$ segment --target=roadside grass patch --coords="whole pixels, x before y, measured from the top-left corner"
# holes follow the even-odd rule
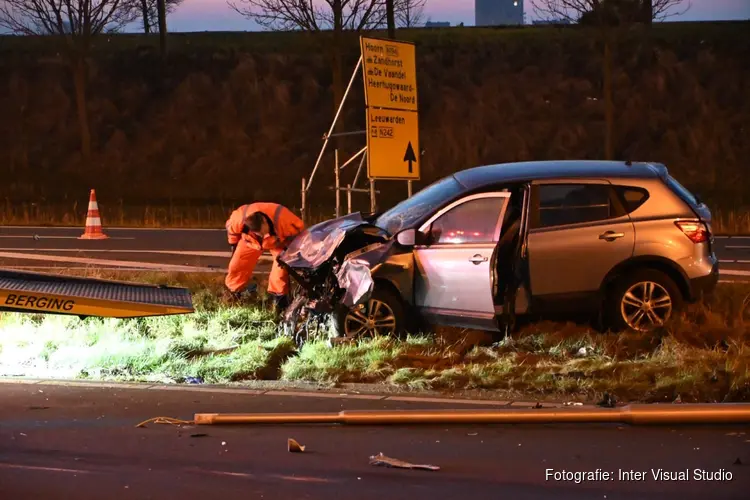
[[[325,384],[372,383],[403,391],[491,391],[502,398],[536,398],[595,399],[608,392],[620,400],[645,401],[750,401],[750,321],[746,314],[750,285],[721,285],[711,300],[690,307],[662,329],[648,334],[628,332],[619,335],[599,333],[575,323],[536,322],[501,340],[482,332],[440,328],[432,335],[410,335],[404,339],[378,338],[330,346],[324,339],[311,340],[298,351],[291,339],[278,336],[278,328],[261,300],[240,306],[225,303],[221,293],[221,276],[160,274],[139,275],[140,280],[186,286],[194,291],[196,314],[129,320],[104,319],[0,313],[0,376],[15,376],[180,383],[232,383],[256,380],[271,380]],[[134,275],[99,273],[100,278],[134,280]]]
[[[290,339],[276,338],[276,326],[257,308],[220,308],[214,311],[200,311],[191,316],[174,316],[128,320],[90,318],[83,320],[73,317],[0,314],[0,375],[107,380],[170,382],[182,382],[190,378],[207,383],[224,383],[253,378],[274,378],[283,360],[295,350]]]

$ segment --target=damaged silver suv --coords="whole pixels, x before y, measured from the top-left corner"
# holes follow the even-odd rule
[[[662,164],[594,161],[553,161],[503,164],[471,168],[439,180],[380,215],[364,219],[359,213],[324,222],[305,230],[278,259],[300,287],[285,317],[298,337],[312,318],[329,318],[336,335],[350,337],[394,334],[418,330],[427,324],[506,331],[518,315],[597,313],[612,330],[634,329],[644,331],[664,323],[685,301],[693,301],[713,290],[719,278],[711,226],[711,214],[706,205],[674,179]]]

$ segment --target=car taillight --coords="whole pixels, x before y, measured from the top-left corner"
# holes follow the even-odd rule
[[[706,242],[709,240],[709,231],[705,223],[697,221],[676,221],[675,224],[688,238],[696,244]]]

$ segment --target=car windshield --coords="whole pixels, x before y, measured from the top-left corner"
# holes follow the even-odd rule
[[[394,235],[403,229],[411,227],[433,210],[450,200],[463,191],[463,187],[452,175],[432,184],[380,215],[374,224],[391,235]]]

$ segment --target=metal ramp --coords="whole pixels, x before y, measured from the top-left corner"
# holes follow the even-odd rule
[[[194,312],[191,295],[188,289],[155,285],[138,284],[96,279],[0,270],[0,311],[68,315],[84,317],[136,318],[141,317],[186,314]]]

